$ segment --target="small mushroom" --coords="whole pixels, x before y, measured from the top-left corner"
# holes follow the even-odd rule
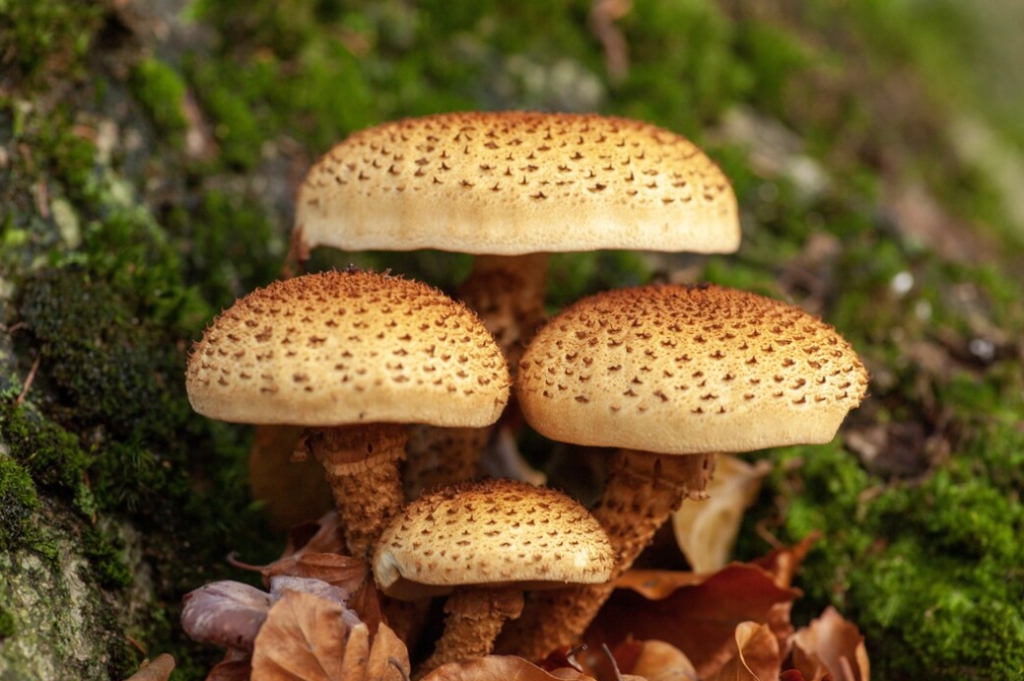
[[[421,676],[443,664],[488,655],[505,620],[517,617],[523,606],[523,590],[573,584],[596,584],[607,580],[614,565],[612,550],[605,533],[583,506],[557,491],[516,481],[492,480],[474,483],[464,483],[429,493],[408,505],[383,532],[372,562],[377,583],[388,596],[410,600],[451,593],[446,605],[446,628],[432,655],[419,671]]]
[[[292,252],[297,258],[322,245],[350,251],[436,249],[477,255],[473,272],[457,293],[479,315],[506,355],[513,376],[523,348],[546,317],[544,302],[549,253],[625,249],[671,252],[728,253],[738,250],[740,235],[737,201],[727,178],[711,159],[684,137],[645,122],[605,116],[530,112],[447,113],[386,123],[357,133],[335,146],[309,172],[299,194]],[[486,435],[420,432],[411,443],[406,473],[412,497],[431,485],[474,470]],[[441,473],[431,472],[430,451],[444,441],[458,446],[446,456],[454,464]]]
[[[401,423],[421,423],[453,427],[483,427],[496,421],[507,402],[510,380],[504,357],[474,313],[425,284],[379,274],[351,271],[308,275],[274,283],[239,300],[212,323],[189,359],[186,381],[192,408],[209,417],[240,423],[298,425],[304,427],[299,449],[313,454],[323,465],[343,523],[348,549],[354,557],[367,558],[379,534],[404,501],[397,463],[404,457],[407,435]]]
[[[604,293],[581,300],[561,313],[537,334],[522,359],[516,392],[527,423],[551,439],[583,445],[620,448],[612,458],[606,490],[594,511],[617,553],[615,579],[629,567],[684,498],[701,499],[717,452],[740,453],[776,446],[829,443],[845,417],[865,396],[868,380],[864,366],[854,350],[831,326],[798,308],[746,292],[708,285],[692,286],[649,286]],[[574,644],[615,587],[610,583],[539,594],[527,605],[522,617],[503,634],[497,649],[535,659],[560,646]]]

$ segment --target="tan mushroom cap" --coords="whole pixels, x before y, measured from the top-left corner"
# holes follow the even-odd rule
[[[508,400],[510,377],[501,351],[473,312],[428,285],[391,276],[364,272],[328,272],[278,281],[239,300],[212,323],[189,359],[186,383],[193,409],[212,418],[242,423],[335,426],[361,423],[424,423],[441,426],[482,427],[495,422]]]
[[[516,394],[529,425],[552,439],[592,446],[620,447],[666,454],[741,452],[782,445],[830,442],[848,411],[857,406],[865,395],[868,379],[864,366],[852,347],[830,326],[799,308],[753,294],[714,286],[653,286],[602,293],[582,300],[555,317],[535,337],[521,360]]]
[[[602,583],[608,579],[614,566],[614,555],[606,534],[591,514],[576,501],[555,490],[510,480],[487,480],[480,482],[464,483],[434,491],[409,504],[383,533],[372,561],[377,584],[390,596],[411,599],[447,593],[457,586],[517,586],[527,589],[568,584]]]
[[[356,133],[335,147],[311,169],[299,194],[296,225],[302,244],[308,248],[324,245],[349,250],[411,250],[429,248],[468,253],[500,255],[606,249],[706,252],[734,252],[740,243],[737,201],[726,176],[704,153],[683,137],[653,125],[632,120],[591,115],[504,112],[500,113],[454,113],[391,122]]]

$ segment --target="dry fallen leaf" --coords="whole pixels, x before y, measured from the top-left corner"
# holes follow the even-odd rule
[[[675,536],[679,546],[694,572],[703,573],[713,572],[721,569],[728,563],[738,535],[744,512],[756,499],[763,479],[772,468],[768,461],[759,461],[753,466],[733,456],[719,455],[716,462],[714,478],[708,485],[709,499],[695,503],[684,503],[673,515],[672,520]]]
[[[270,609],[270,595],[251,586],[233,581],[221,581],[208,584],[185,595],[183,599],[182,625],[187,635],[195,641],[206,642],[245,651],[252,650],[254,640]]]
[[[406,646],[387,625],[381,625],[373,639],[366,666],[365,681],[408,681],[410,672],[410,663]],[[342,681],[355,681],[355,679],[345,679]]]
[[[846,620],[834,608],[830,607],[808,627],[802,628],[793,635],[793,664],[808,681],[818,681],[828,672],[835,681],[870,681],[870,665],[863,637],[856,625]]]
[[[650,681],[697,681],[698,677],[694,666],[683,652],[674,646],[663,641],[655,640],[649,640],[643,642],[633,665],[627,669],[632,674],[644,677]]]
[[[125,681],[169,681],[171,673],[175,667],[175,661],[169,654],[162,654],[154,660],[145,665],[136,673]]]
[[[224,659],[214,667],[206,677],[205,681],[249,681],[251,676],[251,654],[235,650],[229,650]]]
[[[571,668],[563,668],[549,672],[518,656],[490,656],[482,658],[443,665],[425,677],[422,681],[594,681],[593,678]]]
[[[272,608],[256,639],[252,662],[252,681],[401,681],[409,669],[408,653],[404,645],[386,625],[381,625],[371,647],[369,643],[369,629],[361,624],[350,627],[345,624],[343,606],[334,601],[303,592],[287,591]],[[351,651],[355,659],[346,659],[346,653]]]
[[[735,631],[735,655],[713,676],[709,677],[708,681],[773,681],[779,678],[781,671],[782,655],[775,635],[767,625],[754,622],[745,622],[738,625]]]
[[[815,542],[821,537],[821,532],[813,531],[797,544],[793,546],[780,548],[752,562],[753,564],[763,568],[773,576],[777,586],[784,588],[791,586],[793,578]]]
[[[677,647],[690,659],[701,678],[714,674],[735,652],[735,629],[741,622],[752,621],[765,624],[786,611],[774,606],[790,603],[801,594],[799,590],[779,587],[769,572],[755,565],[733,564],[712,575],[655,571],[628,571],[617,583],[617,589],[588,631],[585,640],[593,647],[605,643],[614,645],[632,636],[639,640],[658,639]]]

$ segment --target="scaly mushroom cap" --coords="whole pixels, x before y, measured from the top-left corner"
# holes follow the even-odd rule
[[[520,362],[517,394],[524,416],[535,429],[552,439],[591,446],[620,447],[666,454],[741,452],[782,445],[830,442],[848,411],[857,406],[865,395],[868,380],[864,366],[851,346],[829,325],[798,308],[746,292],[713,286],[651,286],[601,293],[578,302],[550,321],[535,337]]]
[[[448,593],[456,586],[517,586],[527,589],[568,584],[601,583],[608,579],[614,566],[614,554],[605,533],[593,516],[576,501],[554,490],[511,480],[487,480],[480,482],[463,483],[429,493],[408,505],[383,533],[374,556],[373,565],[377,584],[390,596],[411,599]]]
[[[221,420],[246,423],[272,423],[311,426],[336,426],[361,423],[424,423],[441,426],[482,427],[495,422],[508,400],[510,378],[502,353],[474,313],[430,286],[392,276],[363,272],[330,272],[278,281],[239,300],[211,324],[189,359],[186,382],[190,400],[196,412]]]
[[[734,252],[740,243],[737,202],[728,180],[709,158],[685,138],[656,126],[632,120],[589,115],[506,112],[502,113],[454,113],[390,122],[355,134],[339,144],[311,169],[299,195],[296,225],[300,242],[308,249],[323,245],[349,250],[411,250],[429,248],[468,253],[501,255],[606,249],[707,252]]]

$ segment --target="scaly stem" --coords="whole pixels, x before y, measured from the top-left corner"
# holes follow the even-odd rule
[[[449,598],[445,606],[446,618],[444,635],[437,643],[434,654],[421,666],[416,678],[421,678],[441,665],[485,656],[491,653],[494,642],[506,620],[518,617],[523,607],[523,594],[521,590],[506,588],[481,588],[477,589],[458,589]]]
[[[370,424],[331,428],[309,428],[303,434],[299,446],[304,447],[318,459],[324,467],[334,500],[342,520],[347,546],[351,556],[369,561],[376,542],[388,522],[399,512],[404,501],[398,463],[405,456],[405,446],[408,436],[403,426],[391,424]]]
[[[407,500],[416,500],[424,491],[470,479],[476,476],[481,453],[486,445],[491,428],[440,428],[420,425],[411,427],[409,431],[408,456],[403,472],[403,481]]]
[[[679,506],[684,498],[699,500],[706,498],[705,488],[713,473],[714,455],[673,456],[625,450],[620,450],[613,456],[604,495],[592,512],[607,532],[616,556],[616,569],[608,583],[533,593],[520,618],[503,633],[497,645],[498,653],[519,655],[537,661],[556,648],[575,645],[614,589],[614,581],[630,567],[645,547],[652,541],[657,530]]]

